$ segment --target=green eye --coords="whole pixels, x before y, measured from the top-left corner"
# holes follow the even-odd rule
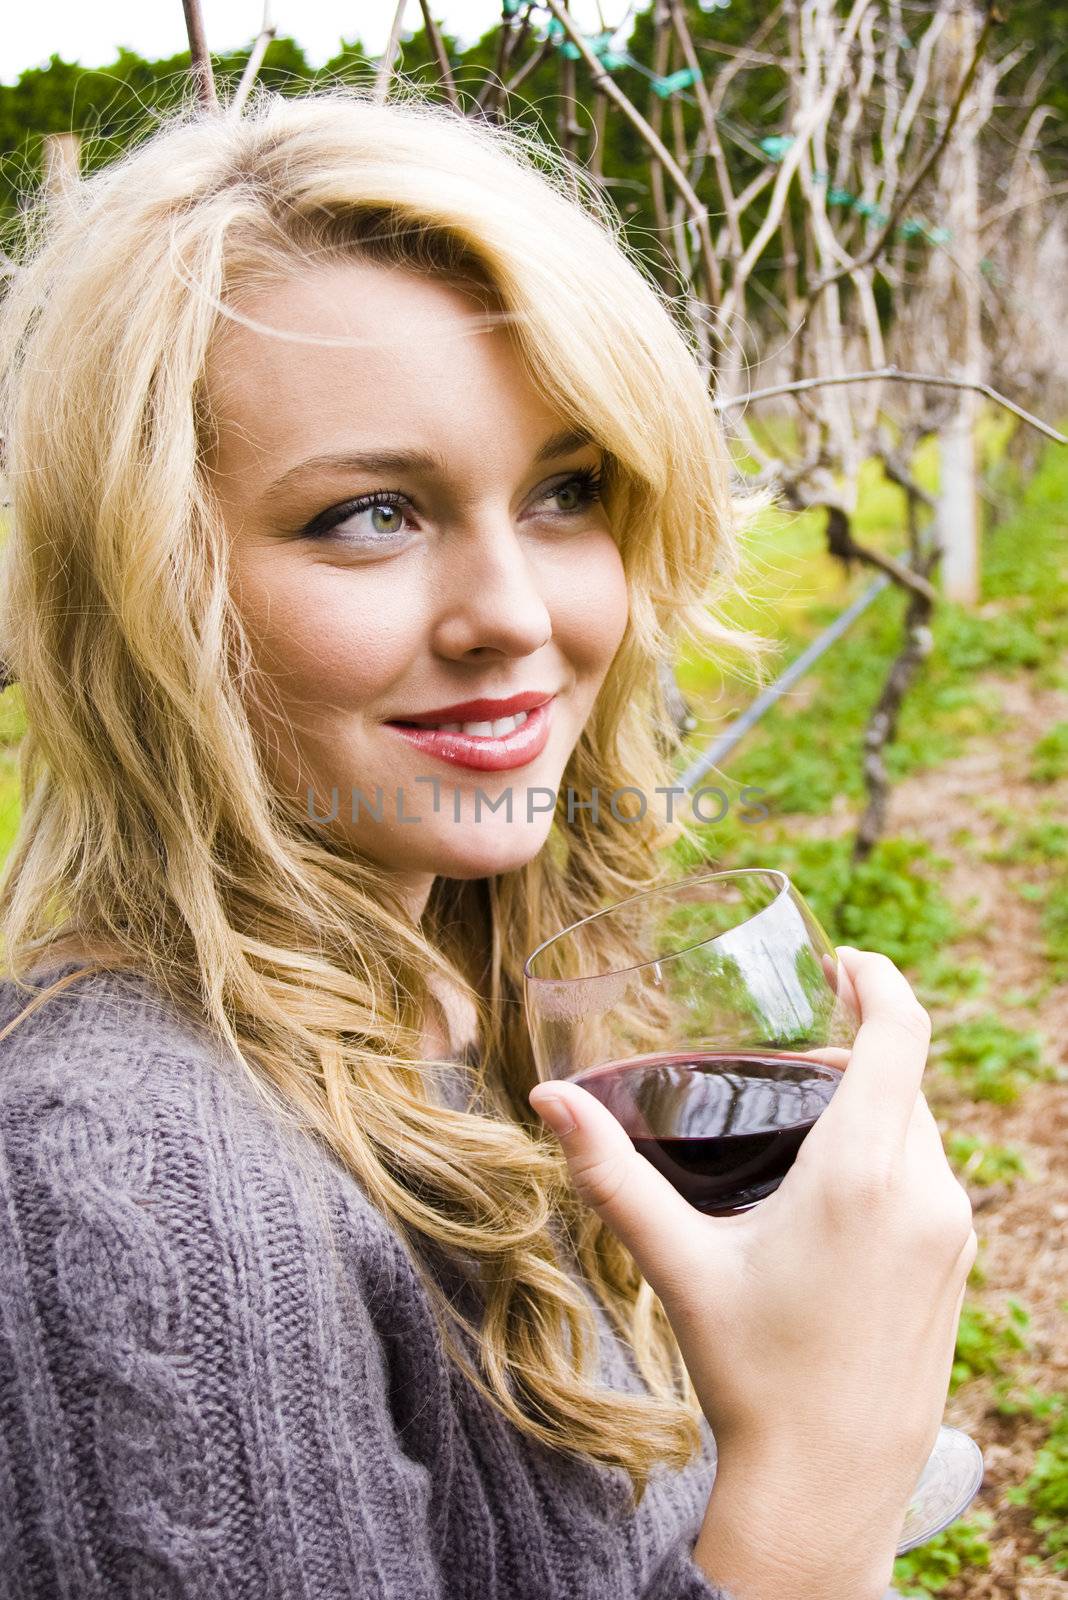
[[[551,499],[569,493],[578,495],[578,503],[565,509],[565,514],[573,514],[586,509],[601,498],[602,478],[601,472],[593,468],[583,468],[573,474],[549,493]]]
[[[395,491],[378,491],[344,503],[329,510],[314,519],[302,531],[302,536],[310,539],[327,537],[342,525],[366,511],[387,511],[399,517],[410,503],[405,496]],[[389,528],[377,528],[372,524],[368,533],[339,534],[338,537],[356,542],[372,542],[396,537],[405,531],[402,525]]]

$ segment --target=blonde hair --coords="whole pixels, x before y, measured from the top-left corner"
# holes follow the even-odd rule
[[[70,931],[139,972],[227,1042],[274,1113],[330,1150],[408,1245],[464,1256],[480,1274],[485,1317],[477,1327],[422,1273],[448,1350],[480,1392],[516,1427],[551,1446],[625,1469],[637,1503],[657,1462],[683,1468],[700,1450],[699,1405],[662,1306],[620,1242],[574,1194],[560,1151],[525,1100],[536,1078],[522,1007],[522,958],[553,930],[673,874],[664,849],[690,832],[654,792],[674,782],[658,663],[689,641],[757,659],[762,642],[727,625],[717,607],[737,582],[739,547],[726,444],[695,348],[623,236],[621,221],[593,182],[528,131],[466,119],[399,79],[389,103],[345,86],[285,98],[261,88],[236,120],[181,106],[147,141],[67,191],[26,210],[27,244],[0,311],[0,382],[13,522],[4,571],[2,646],[24,695],[27,729],[20,747],[22,822],[0,884],[0,926],[9,970],[22,987],[39,956]],[[559,794],[637,786],[650,801],[642,821],[558,807],[547,846],[524,867],[491,878],[436,881],[420,928],[412,925],[379,868],[326,836],[270,785],[241,697],[253,657],[227,589],[227,543],[203,462],[212,431],[201,380],[213,335],[248,286],[300,272],[310,258],[361,258],[483,286],[509,326],[533,384],[606,450],[605,502],[627,575],[631,607],[626,635],[564,774]],[[422,1023],[437,980],[453,981],[476,1007],[481,1047],[471,1111],[448,1110],[430,1093],[444,1063],[422,1057]],[[561,1263],[553,1241],[558,1223],[594,1295],[633,1352],[648,1393],[617,1393],[597,1383],[597,1324],[586,1294]],[[638,958],[600,918],[588,931],[591,959],[627,966]],[[466,1358],[464,1336],[478,1349],[481,1371]]]

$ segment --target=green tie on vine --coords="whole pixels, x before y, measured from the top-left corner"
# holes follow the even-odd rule
[[[664,78],[656,77],[651,80],[651,88],[662,98],[666,98],[695,83],[700,75],[691,68],[684,68]]]
[[[589,49],[599,60],[606,70],[611,71],[629,63],[630,59],[626,53],[614,52],[611,48],[613,31],[609,30],[597,34],[584,36]],[[549,21],[547,28],[548,36],[563,55],[570,59],[580,59],[582,52],[572,40],[564,38],[565,30],[562,23],[555,17]],[[506,7],[513,7],[505,14],[514,15],[521,0],[501,0]]]
[[[855,214],[866,217],[878,226],[884,225],[889,219],[889,214],[872,201],[855,196],[847,189],[832,184],[827,193],[827,205],[853,209]],[[932,228],[921,219],[911,218],[901,223],[897,230],[898,235],[904,239],[923,238],[932,245],[945,244],[952,238],[951,232],[943,227]],[[777,164],[783,160],[794,143],[793,135],[770,135],[761,140],[759,147],[770,162]],[[820,186],[829,183],[829,173],[816,169],[812,175],[813,182]]]

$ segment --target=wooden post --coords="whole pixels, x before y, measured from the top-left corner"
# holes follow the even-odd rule
[[[979,196],[977,129],[966,102],[946,154],[940,186],[953,261],[943,257],[944,270],[942,310],[947,344],[947,372],[979,383],[983,378],[978,220]],[[936,518],[944,593],[947,599],[973,605],[980,597],[980,526],[975,445],[976,393],[961,389],[952,415],[940,432],[940,488]],[[950,25],[947,49],[951,51],[957,82],[971,58],[977,34],[977,18],[970,0],[964,0]]]

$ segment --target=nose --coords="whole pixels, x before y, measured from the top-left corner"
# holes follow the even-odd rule
[[[509,520],[484,519],[478,528],[443,542],[442,567],[435,575],[435,593],[440,596],[433,633],[434,648],[442,655],[457,658],[488,651],[520,656],[535,652],[552,638],[552,617],[538,581],[537,573]]]

